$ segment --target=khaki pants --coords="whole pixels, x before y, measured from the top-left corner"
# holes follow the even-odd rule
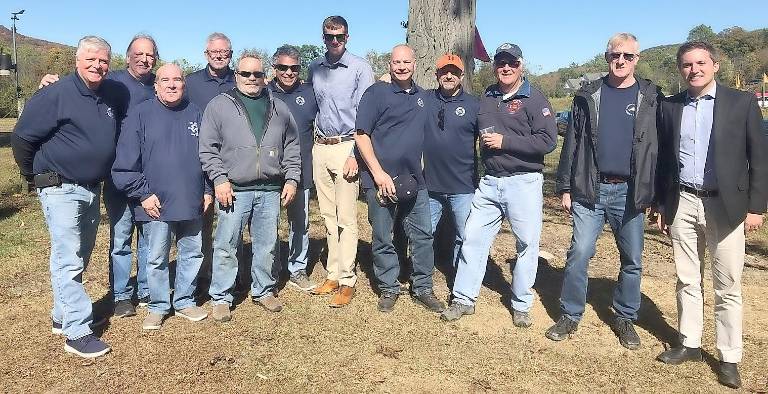
[[[712,262],[711,268],[713,279],[716,347],[721,361],[735,363],[740,362],[742,358],[742,307],[741,278],[744,264],[745,248],[744,222],[735,228],[729,228],[725,210],[719,198],[700,198],[693,194],[681,191],[679,206],[670,230],[678,279],[676,287],[679,327],[682,345],[693,348],[701,347],[701,340],[703,328],[703,297],[702,280],[704,269],[705,248],[709,250]]]
[[[327,279],[337,281],[342,285],[353,287],[356,282],[355,266],[358,238],[357,215],[357,200],[359,192],[359,180],[347,181],[343,176],[343,167],[353,147],[353,140],[333,145],[315,144],[313,148],[313,176],[317,193],[320,212],[324,220],[327,231],[328,256],[326,268],[328,272]]]

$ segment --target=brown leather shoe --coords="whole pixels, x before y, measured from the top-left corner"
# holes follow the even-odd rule
[[[339,285],[338,281],[335,281],[326,279],[321,286],[317,287],[311,291],[311,294],[318,295],[326,295],[331,294],[335,292],[339,289]]]
[[[329,306],[333,308],[339,308],[348,305],[353,297],[355,293],[355,288],[343,285],[339,287],[339,291],[330,299]]]

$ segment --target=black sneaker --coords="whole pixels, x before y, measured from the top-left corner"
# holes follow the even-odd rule
[[[546,331],[545,336],[550,339],[554,341],[561,341],[568,338],[576,331],[578,326],[578,322],[572,320],[565,316],[561,316],[557,322]]]
[[[114,316],[119,317],[128,317],[136,315],[136,310],[131,300],[120,300],[115,303],[114,312]]]
[[[66,340],[64,348],[65,352],[76,354],[85,358],[95,358],[108,353],[111,349],[107,344],[92,334],[73,340]]]
[[[381,312],[390,312],[393,310],[394,306],[400,294],[396,293],[386,292],[382,292],[379,298],[377,308]]]
[[[138,307],[147,307],[150,301],[150,299],[149,295],[148,295],[138,299]]]
[[[635,350],[639,348],[641,343],[640,338],[634,328],[632,320],[617,317],[612,328],[619,340],[621,345],[630,350]]]
[[[422,306],[432,312],[440,313],[445,310],[445,305],[437,298],[431,289],[423,291],[419,294],[412,295],[412,298],[415,303]]]

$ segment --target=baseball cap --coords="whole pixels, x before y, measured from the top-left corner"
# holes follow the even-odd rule
[[[454,54],[449,53],[443,55],[439,57],[436,64],[437,70],[449,65],[452,65],[458,68],[464,73],[464,66],[463,62],[459,56]]]
[[[509,43],[504,43],[497,48],[495,53],[494,58],[498,57],[501,54],[507,54],[512,56],[515,58],[522,58],[522,51],[517,45]]]

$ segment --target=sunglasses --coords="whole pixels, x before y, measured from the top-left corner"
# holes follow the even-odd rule
[[[336,34],[324,33],[323,36],[324,40],[328,42],[332,42],[335,39],[337,42],[342,43],[346,41],[347,34]]]
[[[275,64],[274,68],[281,72],[285,72],[290,69],[292,72],[297,73],[301,70],[301,65],[293,65]]]
[[[508,66],[512,68],[516,68],[520,67],[521,63],[521,61],[517,60],[508,60],[502,59],[494,62],[496,68],[502,68],[508,65]]]
[[[256,78],[264,78],[266,74],[262,71],[256,71],[252,72],[248,71],[238,71],[237,74],[245,78],[250,78],[252,75]]]
[[[637,55],[638,54],[629,53],[617,52],[613,52],[608,54],[611,59],[615,61],[616,60],[623,56],[626,61],[633,61]]]

